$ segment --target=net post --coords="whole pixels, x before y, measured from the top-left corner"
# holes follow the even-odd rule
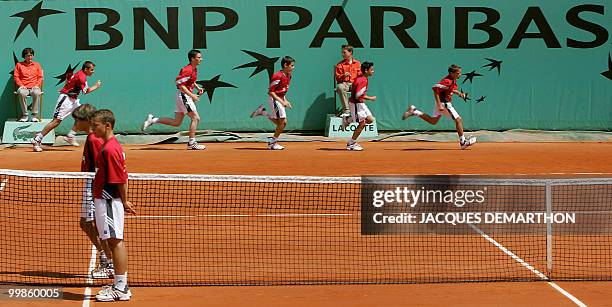
[[[552,221],[549,219],[545,219],[547,220],[546,227],[546,253],[547,271],[547,275],[550,279],[552,275],[552,268],[553,264],[552,253]],[[547,181],[545,187],[545,192],[546,212],[548,216],[552,216],[552,185],[550,181]]]

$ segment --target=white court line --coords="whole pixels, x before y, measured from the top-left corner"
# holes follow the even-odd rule
[[[1,181],[3,182],[0,182],[0,192],[2,192],[5,186],[9,179],[10,178],[6,178]]]
[[[125,216],[125,218],[134,219],[160,219],[169,218],[173,219],[177,218],[188,218],[227,217],[290,217],[327,217],[331,217],[352,216],[352,214],[253,214],[255,215],[247,214],[207,214],[203,215],[163,215],[159,216],[155,215],[141,216]]]
[[[86,281],[88,285],[93,285],[93,280],[91,276],[90,272],[92,272],[95,266],[96,262],[97,249],[96,249],[95,245],[92,245],[90,261],[89,264],[89,268],[87,273],[88,277]],[[82,306],[85,307],[89,307],[90,304],[91,292],[92,291],[91,286],[89,286],[85,289],[83,302]]]
[[[492,238],[486,234],[478,227],[472,224],[467,224],[488,241],[508,255],[513,259],[528,269],[537,276],[543,280],[547,281],[549,285],[559,292],[565,296],[577,305],[583,307],[588,306],[582,302],[568,292],[563,289],[555,283],[549,280],[549,278],[509,250]]]
[[[582,302],[571,294],[553,282],[548,282],[549,285],[567,297],[571,300],[577,305],[582,307],[586,307],[587,305]]]

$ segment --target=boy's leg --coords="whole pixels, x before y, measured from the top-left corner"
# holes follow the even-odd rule
[[[45,135],[46,135],[60,124],[62,120],[58,118],[54,118],[53,120],[46,125],[45,126],[41,132],[37,133],[33,139],[31,139],[31,143],[35,152],[41,152],[43,151],[42,146],[42,141]]]
[[[177,127],[181,125],[185,115],[181,112],[175,112],[175,117],[173,118],[153,118],[153,123],[155,123],[167,125]]]
[[[286,126],[287,121],[286,118],[275,119],[271,118],[269,119],[276,125],[275,132],[273,135],[273,137],[269,139],[268,144],[268,148],[272,150],[281,150],[285,148],[282,145],[278,144],[278,139],[284,130]]]
[[[459,138],[463,138],[464,137],[464,133],[462,121],[461,117],[458,117],[454,119],[456,127],[457,135],[458,133]]]
[[[56,117],[57,118],[53,118],[53,120],[46,125],[45,126],[42,131],[37,134],[35,138],[37,141],[41,142],[44,137],[45,136],[51,131],[61,124],[62,120]],[[40,139],[37,139],[39,135],[40,135]]]
[[[285,107],[279,102],[274,100],[271,96],[268,101],[270,106],[271,112],[268,117],[276,126],[275,131],[272,138],[268,141],[268,148],[274,150],[281,150],[285,148],[278,143],[278,139],[284,130],[287,124],[286,113]]]
[[[200,121],[200,117],[197,111],[191,111],[193,112],[189,112],[188,115],[191,119],[190,129],[189,130],[189,138],[191,139],[195,139],[195,135],[197,128],[198,125]]]
[[[100,254],[100,259],[96,268],[90,272],[92,278],[110,278],[114,275],[113,268],[112,253],[105,239],[100,241],[98,232],[96,226],[95,221],[87,221],[83,218],[81,218],[81,228],[85,232],[92,243],[96,248]]]
[[[127,249],[122,239],[112,238],[107,239],[109,240],[105,240],[110,248],[112,253],[113,263],[115,271],[115,287],[122,290],[126,288],[127,284],[127,272],[128,258]]]
[[[367,122],[368,120],[370,117],[366,118],[366,119],[359,122],[358,125],[352,135],[352,141],[356,141],[360,135],[366,124],[366,121],[368,124],[371,123],[373,122],[371,121]]]
[[[284,130],[286,126],[287,122],[286,118],[276,119],[276,127],[275,132],[273,136],[276,139],[278,139]]]
[[[476,138],[472,137],[467,140],[464,135],[464,131],[462,119],[458,113],[454,108],[451,103],[444,103],[446,110],[445,114],[454,120],[456,126],[456,130],[459,137],[459,141],[461,149],[465,149],[471,146],[476,143]]]
[[[179,91],[175,96],[175,118],[157,118],[150,114],[148,116],[146,120],[144,121],[142,129],[144,131],[150,126],[154,124],[162,124],[176,127],[180,126],[186,113],[190,112],[195,111],[195,106],[191,98]]]
[[[263,104],[261,104],[251,113],[250,117],[253,118],[259,116],[265,116],[269,118],[270,116],[270,115],[265,108]]]
[[[423,114],[419,116],[419,117],[432,125],[436,125],[439,120],[441,117],[441,115],[440,115],[433,117],[432,117],[427,114],[423,113]]]
[[[99,251],[103,251],[100,241],[98,237],[97,231],[95,231],[95,225],[94,221],[86,221],[86,219],[82,217],[80,219],[80,226],[83,231],[87,235],[91,242],[96,248]]]
[[[73,125],[73,126],[69,132],[63,139],[69,144],[73,146],[77,147],[80,145],[76,142],[75,138],[77,133],[76,119]]]
[[[408,118],[412,116],[417,116],[429,123],[429,124],[436,125],[439,120],[441,116],[439,110],[434,109],[434,116],[432,117],[417,109],[414,105],[410,105],[407,110],[404,114],[403,113],[402,120],[406,120]]]
[[[374,118],[371,112],[365,103],[358,103],[351,107],[351,114],[354,120],[358,122],[358,125],[353,133],[351,140],[347,144],[347,149],[350,150],[360,151],[364,149],[356,142],[356,141],[359,136],[364,128],[366,124],[370,124],[374,122]]]
[[[364,120],[360,121],[354,132],[353,132],[351,140],[347,143],[347,149],[350,150],[359,151],[363,150],[363,146],[362,148],[357,142],[357,140],[363,130],[367,124],[371,124],[374,122],[374,118],[370,115],[368,115]]]
[[[190,112],[189,111],[188,115],[191,119],[189,134],[188,149],[195,150],[203,150],[207,147],[201,144],[198,144],[195,138],[195,135],[199,121],[200,121],[200,117],[197,111],[195,110]]]
[[[95,210],[96,224],[101,239],[106,241],[110,247],[115,268],[114,283],[113,287],[104,288],[96,295],[96,299],[100,301],[130,300],[131,294],[127,284],[127,250],[123,241],[124,217],[124,209],[120,199],[95,199]]]

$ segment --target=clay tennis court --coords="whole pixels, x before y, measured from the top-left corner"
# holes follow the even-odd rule
[[[258,143],[211,143],[205,152],[185,151],[183,145],[128,145],[124,147],[129,173],[217,174],[222,175],[347,176],[359,176],[365,174],[479,174],[524,176],[599,177],[612,175],[612,144],[604,143],[482,143],[467,151],[460,151],[456,143],[394,142],[364,142],[365,152],[347,152],[342,142],[313,142],[309,143],[287,143],[287,149],[281,152],[265,150],[265,145]],[[339,301],[348,306],[466,305],[531,305],[570,306],[576,304],[546,282],[506,282],[478,283],[434,283],[399,285],[351,285],[178,287],[134,287],[132,301],[121,304],[139,306],[166,306],[171,303],[180,306],[241,306],[246,305],[269,306],[285,306],[289,304],[297,306],[337,306]],[[28,147],[0,150],[0,168],[25,170],[72,171],[78,170],[82,148],[54,147],[41,154],[32,153]],[[559,286],[585,304],[604,306],[612,300],[609,290],[611,282],[557,282]],[[83,305],[85,288],[65,288],[65,297],[68,301],[44,303],[68,305]],[[479,250],[490,250],[486,255],[495,255],[497,249],[485,240],[473,242],[472,248]],[[64,263],[69,270],[87,271],[87,263],[71,263],[56,255],[59,263]],[[162,267],[138,268],[151,274],[165,274]],[[507,256],[500,251],[495,257],[484,257],[479,261],[497,261]],[[537,259],[524,259],[537,269],[545,266]],[[296,223],[299,234],[314,231]],[[229,258],[227,267],[232,267],[232,260],[239,267],[240,258]],[[406,267],[396,269],[420,270],[407,262]],[[38,238],[24,234],[24,241],[34,241]],[[529,246],[529,238],[513,242]],[[83,237],[83,252],[87,253],[87,240]],[[331,231],[329,237],[348,235]],[[145,251],[133,251],[132,257],[147,257],[137,253]],[[581,239],[573,238],[568,244],[579,244]],[[32,301],[23,305],[36,305],[41,302]],[[77,215],[79,210],[62,212]],[[525,269],[523,273],[526,278],[532,273]],[[452,265],[454,259],[441,259]],[[310,261],[308,265],[316,267],[318,263]],[[507,248],[512,249],[512,241],[508,241]],[[465,267],[460,270],[482,269]],[[298,253],[287,256],[297,258]],[[367,274],[368,269],[358,268]],[[244,245],[246,249],[258,248]],[[517,263],[517,272],[522,267]]]

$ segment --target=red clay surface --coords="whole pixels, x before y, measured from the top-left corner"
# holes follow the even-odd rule
[[[362,144],[366,149],[361,152],[350,152],[345,149],[345,144],[338,142],[310,142],[306,143],[284,143],[286,149],[282,151],[267,151],[265,143],[213,143],[203,152],[185,150],[187,145],[130,145],[124,147],[129,172],[150,173],[184,173],[207,174],[346,176],[355,176],[371,174],[496,174],[603,173],[612,174],[612,143],[487,143],[477,144],[469,150],[459,150],[457,143],[401,142],[367,142]],[[32,152],[28,146],[15,149],[0,150],[0,168],[31,170],[78,171],[82,148],[64,147],[45,147],[46,151],[41,154]]]
[[[393,142],[361,143],[367,149],[362,152],[347,152],[343,143],[316,142],[312,143],[285,143],[286,151],[267,151],[264,143],[241,143],[209,144],[205,152],[186,151],[184,145],[131,145],[125,147],[129,172],[148,173],[186,173],[209,174],[341,176],[355,176],[370,174],[559,174],[567,176],[578,173],[597,173],[590,176],[612,175],[612,143],[483,143],[465,151],[458,150],[456,143]],[[532,305],[547,306],[570,306],[575,304],[544,282],[512,283],[468,283],[446,284],[297,286],[263,287],[203,287],[133,288],[134,297],[131,302],[120,303],[127,306],[307,306],[407,306],[411,305],[500,306]],[[78,171],[82,148],[62,147],[47,147],[44,153],[34,153],[27,147],[0,150],[0,168],[31,170]],[[612,282],[561,282],[560,286],[586,304],[592,306],[612,306]],[[0,300],[0,306],[26,305],[31,306],[47,305],[82,306],[84,288],[66,288],[64,301],[16,301]]]

